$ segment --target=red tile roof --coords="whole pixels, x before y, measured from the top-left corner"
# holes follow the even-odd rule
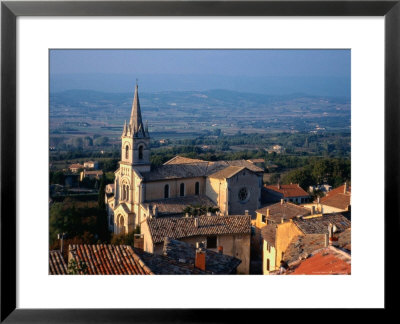
[[[52,275],[66,275],[67,273],[67,266],[62,256],[61,251],[57,250],[53,250],[49,251],[49,274]]]
[[[289,275],[299,275],[303,274],[314,275],[351,275],[351,257],[350,255],[335,248],[331,247],[327,247],[316,251],[307,259],[300,262],[295,266],[294,270],[288,272]]]
[[[78,263],[81,261],[87,265],[87,274],[94,275],[92,274],[105,275],[148,275],[153,273],[149,268],[133,250],[131,246],[123,245],[107,245],[103,244],[93,245],[80,244],[78,245],[70,245],[69,250],[70,258],[72,258]]]
[[[284,198],[296,197],[300,197],[309,196],[309,194],[305,191],[297,184],[288,184],[284,185],[266,185],[265,188],[276,192],[282,194]]]
[[[341,209],[345,210],[349,209],[348,208],[351,204],[351,187],[347,185],[346,191],[345,193],[345,187],[346,185],[343,185],[339,187],[334,189],[327,193],[328,194],[324,197],[320,198],[320,202],[321,204]]]

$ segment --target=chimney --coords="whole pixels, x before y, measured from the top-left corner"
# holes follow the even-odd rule
[[[334,234],[336,227],[334,224],[333,226],[331,222],[328,226],[329,244],[329,246],[337,246],[338,244],[338,238],[334,236]]]
[[[281,199],[280,202],[282,206],[284,203],[284,199]]]
[[[247,210],[245,210],[245,215],[248,216],[249,215],[249,211]]]
[[[320,197],[317,197],[317,202],[319,205],[320,201]]]
[[[207,214],[207,216],[211,216],[211,212],[207,212],[206,216]]]
[[[328,247],[329,243],[329,235],[327,232],[325,235],[325,242],[324,246],[327,247]]]
[[[206,267],[206,252],[204,248],[203,250],[202,244],[196,243],[196,250],[195,263],[195,267],[201,270],[205,271]]]
[[[344,184],[344,194],[348,193],[347,192],[347,180]]]
[[[219,254],[223,254],[223,246],[218,246],[218,252]]]
[[[280,183],[278,181],[277,188],[279,191],[281,188]]]
[[[282,216],[281,221],[281,223],[284,223],[284,218]]]
[[[195,217],[194,220],[194,225],[197,229],[199,226],[199,221],[197,217]]]
[[[267,209],[266,212],[266,216],[269,217],[270,215],[270,209]]]

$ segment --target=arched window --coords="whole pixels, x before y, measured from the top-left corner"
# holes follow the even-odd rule
[[[199,182],[196,182],[195,185],[195,195],[199,195],[200,191],[200,186]]]
[[[182,183],[180,185],[180,195],[182,198],[185,194],[185,185],[186,184]]]
[[[129,159],[129,147],[130,146],[126,145],[125,150],[125,159]]]
[[[138,155],[139,160],[142,160],[143,158],[143,146],[141,146],[143,145],[139,146],[139,150]]]
[[[164,188],[164,198],[169,198],[169,186],[167,183]]]
[[[125,200],[129,200],[129,187],[130,186],[126,185],[126,195]]]

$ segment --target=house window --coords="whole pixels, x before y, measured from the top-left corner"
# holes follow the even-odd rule
[[[200,187],[200,186],[199,182],[196,182],[195,185],[195,195],[199,195]]]
[[[169,186],[167,183],[164,188],[164,198],[169,198]]]
[[[207,248],[211,248],[210,249],[218,247],[217,246],[217,237],[215,236],[208,236],[207,239]]]
[[[138,153],[139,157],[139,160],[142,160],[143,158],[143,146],[139,146],[139,155]]]
[[[180,195],[182,198],[185,194],[185,187],[184,183],[181,183],[180,186]]]
[[[125,150],[125,159],[129,159],[129,147],[130,146],[126,145]]]
[[[262,215],[262,223],[266,223],[266,216],[264,215]]]
[[[267,271],[270,271],[270,261],[268,258],[267,261],[266,267]]]

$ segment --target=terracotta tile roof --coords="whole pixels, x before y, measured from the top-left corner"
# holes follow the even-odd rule
[[[298,236],[293,239],[286,250],[284,251],[284,255],[283,259],[288,263],[291,263],[299,260],[308,258],[313,252],[319,249],[326,247],[325,238],[325,234],[307,234],[303,236]],[[337,247],[346,250],[351,251],[351,229],[349,228],[343,232],[334,234],[338,239],[338,243]]]
[[[292,275],[351,275],[351,256],[348,254],[337,249],[333,247],[327,247],[314,251],[310,257],[302,261],[295,265],[290,265],[290,269],[287,274]]]
[[[344,184],[340,186],[334,189],[333,189],[327,193],[325,197],[333,196],[339,193],[343,194],[345,191],[344,190],[346,185],[346,192],[347,193],[351,194],[351,186],[346,184]]]
[[[263,215],[267,215],[267,211],[269,208],[269,215],[270,215],[268,219],[276,223],[280,223],[282,218],[286,220],[299,216],[303,216],[310,215],[311,213],[310,209],[302,207],[298,205],[288,202],[284,202],[283,204],[279,203],[272,204],[256,210],[256,213],[259,213]]]
[[[181,263],[167,256],[149,253],[139,249],[134,249],[135,252],[151,270],[154,274],[159,275],[182,275],[205,274],[212,274],[208,271],[203,271],[197,268],[195,268],[193,264],[189,264]]]
[[[337,208],[344,210],[347,210],[351,203],[351,198],[350,194],[346,194],[340,193],[337,194],[332,196],[320,198],[320,204]]]
[[[195,226],[195,217],[186,217],[180,218],[176,217],[158,218],[147,218],[146,221],[148,224],[153,243],[158,243],[163,242],[166,237],[177,239],[188,237],[203,235],[243,234],[250,234],[251,230],[250,216],[240,215],[234,216],[203,216],[197,217],[198,221],[198,227]]]
[[[133,250],[131,246],[123,245],[107,245],[103,244],[93,245],[80,244],[76,245],[69,245],[69,252],[78,264],[81,261],[87,265],[88,273],[86,274],[94,275],[148,275],[153,273],[150,269]]]
[[[288,184],[284,185],[273,185],[267,185],[264,187],[268,190],[270,190],[283,195],[284,198],[297,197],[302,197],[309,196],[309,194],[305,191],[297,184]]]
[[[142,172],[141,174],[145,181],[153,181],[169,179],[191,178],[200,177],[205,177],[230,166],[234,166],[245,167],[254,172],[262,173],[264,170],[247,161],[243,160],[236,160],[234,161],[222,161],[208,162],[210,161],[192,162],[188,161],[184,163],[171,163],[165,164],[154,169],[149,172]]]
[[[164,199],[147,202],[143,205],[147,205],[151,210],[155,206],[157,206],[158,216],[174,215],[178,215],[183,214],[183,211],[188,205],[199,206],[215,207],[214,202],[206,196],[202,195],[197,196],[190,196]]]
[[[276,231],[277,225],[273,224],[269,224],[261,228],[261,235],[264,240],[268,242],[269,245],[274,246],[275,246],[276,236]]]
[[[293,223],[305,234],[323,234],[328,233],[328,227],[330,223],[336,226],[339,233],[351,227],[351,223],[346,217],[339,213],[335,213],[333,214],[329,214],[321,216],[312,217],[312,218],[297,219],[293,219]]]
[[[52,275],[66,275],[67,273],[67,266],[64,260],[60,251],[58,250],[53,250],[49,251],[49,274]]]
[[[195,263],[196,247],[188,243],[168,238],[165,238],[164,243],[164,247],[163,251],[164,255],[169,257],[182,264],[192,265]],[[237,268],[242,261],[234,257],[218,253],[208,249],[206,249],[206,271],[216,274],[229,274],[236,271]]]
[[[196,159],[195,159],[184,157],[178,155],[164,163],[164,165],[171,164],[181,164],[190,163],[201,162],[205,162],[204,160]]]

